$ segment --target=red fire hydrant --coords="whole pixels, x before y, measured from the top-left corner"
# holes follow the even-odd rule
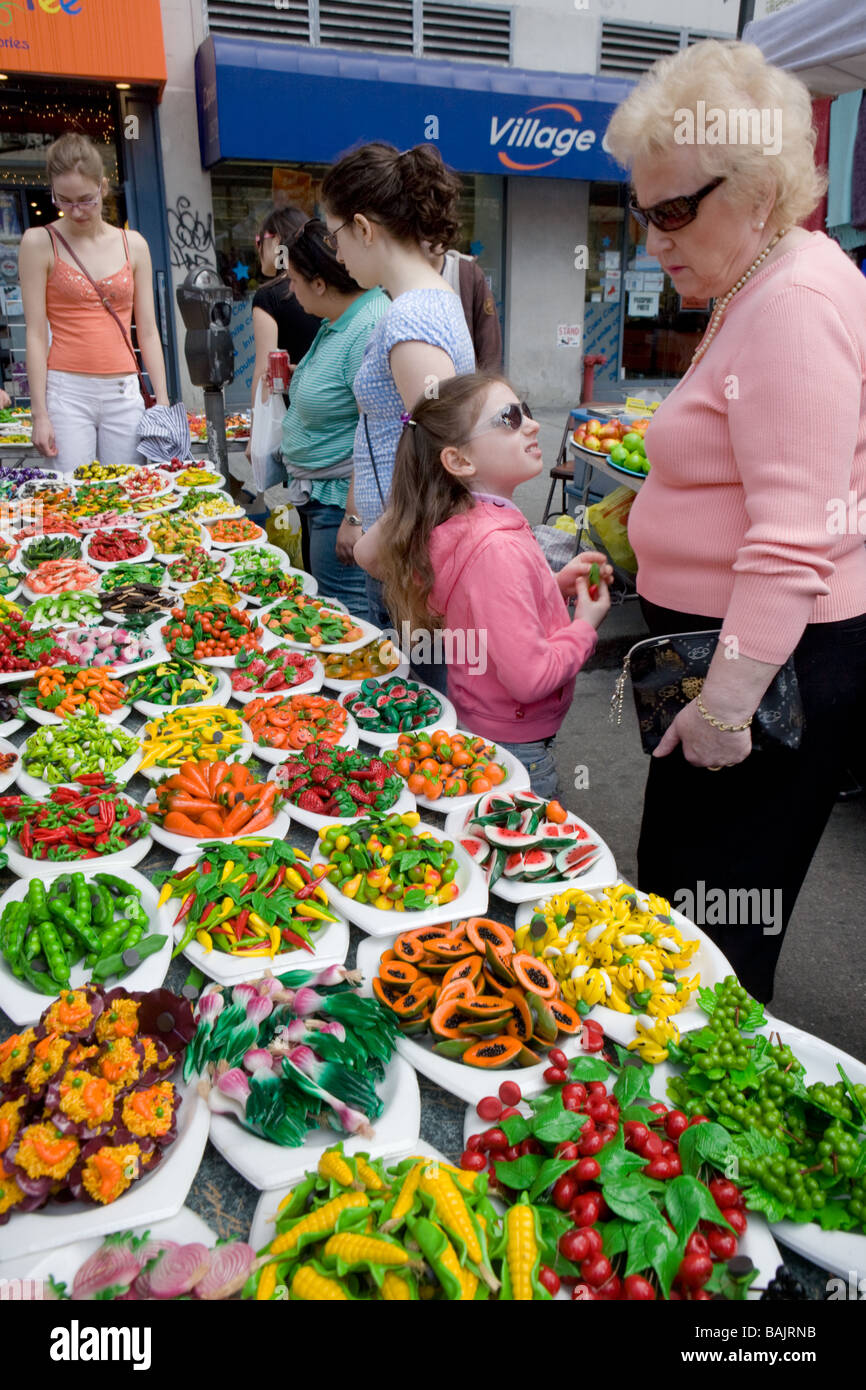
[[[589,402],[593,399],[594,389],[594,370],[596,366],[606,365],[607,359],[604,354],[586,354],[583,358],[583,382],[581,398],[581,403]]]

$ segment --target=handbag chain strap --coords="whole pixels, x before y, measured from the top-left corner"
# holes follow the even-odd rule
[[[617,678],[610,703],[609,722],[621,726],[625,689],[629,673],[628,669],[629,663],[628,656],[626,656],[622,669]]]

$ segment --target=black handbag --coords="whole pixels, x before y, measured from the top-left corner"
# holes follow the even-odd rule
[[[625,684],[630,675],[643,748],[648,755],[653,752],[679,711],[698,696],[704,684],[720,635],[717,629],[652,637],[635,644],[627,654],[611,700],[610,720],[621,724]],[[754,714],[751,730],[754,749],[785,748],[795,750],[800,746],[804,724],[804,716],[793,656],[777,672]]]

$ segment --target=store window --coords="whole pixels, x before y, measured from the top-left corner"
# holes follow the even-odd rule
[[[319,194],[328,165],[272,164],[227,161],[212,170],[214,233],[218,270],[233,292],[232,332],[236,351],[234,382],[226,389],[226,404],[233,409],[249,409],[254,358],[252,343],[252,298],[263,281],[255,247],[255,236],[266,215],[276,207],[298,206],[311,216],[321,213]],[[502,318],[504,250],[504,179],[495,176],[463,175],[463,193],[459,208],[462,236],[457,249],[478,257]]]
[[[626,212],[629,193],[627,184],[592,183],[590,196],[584,339],[586,352],[603,352],[608,359],[607,366],[596,370],[596,381],[613,385],[642,380],[667,381],[683,376],[707,324],[710,306],[707,301],[689,300],[681,297],[657,260],[646,253],[647,232]]]
[[[686,372],[709,319],[710,305],[708,300],[690,300],[678,294],[670,277],[664,273],[658,260],[648,255],[646,246],[647,232],[630,215],[627,219],[628,241],[624,304],[622,367],[625,378],[652,379],[680,378]]]

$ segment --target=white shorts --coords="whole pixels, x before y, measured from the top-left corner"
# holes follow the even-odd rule
[[[129,464],[140,465],[147,461],[138,450],[138,425],[145,408],[137,374],[115,377],[92,377],[49,369],[47,374],[46,397],[47,412],[53,428],[58,455],[45,462],[65,474],[96,460],[105,465]]]

